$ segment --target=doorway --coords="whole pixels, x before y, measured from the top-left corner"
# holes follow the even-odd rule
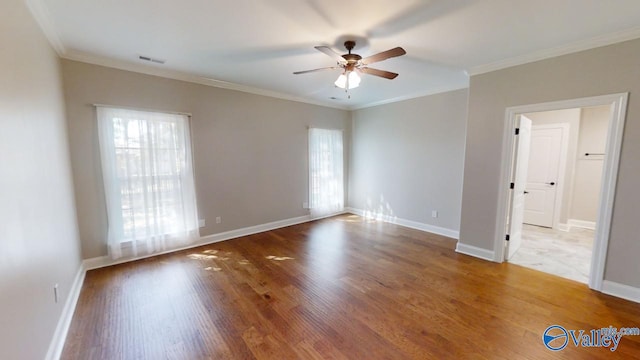
[[[517,132],[528,120],[525,114],[548,111],[603,106],[608,106],[609,117],[604,152],[599,153],[602,158],[602,174],[598,191],[599,198],[596,209],[596,221],[598,225],[595,229],[591,257],[591,266],[588,283],[591,288],[601,291],[606,256],[621,143],[628,94],[615,94],[595,97],[513,107],[506,109],[501,176],[505,181],[500,183],[498,218],[496,225],[497,236],[495,246],[496,261],[501,262],[515,254],[522,243],[525,201],[527,187],[526,180],[528,153],[522,146],[529,146],[526,140],[522,140]],[[551,228],[560,231],[570,225],[556,220]],[[557,200],[553,212],[554,219],[558,219]],[[556,190],[555,198],[567,197]],[[539,209],[542,203],[537,203]]]
[[[520,116],[531,121],[530,144],[524,194],[524,210],[521,246],[514,255],[506,259],[512,263],[584,283],[588,283],[597,216],[604,155],[611,112],[609,104],[600,106],[529,113]]]

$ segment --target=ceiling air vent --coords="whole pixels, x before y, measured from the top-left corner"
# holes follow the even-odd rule
[[[164,64],[165,62],[165,60],[158,59],[146,56],[144,56],[140,55],[139,58],[141,60],[148,61],[160,64]]]

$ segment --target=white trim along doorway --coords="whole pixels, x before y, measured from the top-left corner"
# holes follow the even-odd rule
[[[520,116],[527,113],[607,105],[611,105],[611,116],[609,124],[602,177],[602,184],[600,192],[600,201],[598,206],[597,225],[594,241],[589,279],[589,287],[595,290],[601,291],[604,277],[604,272],[608,245],[620,154],[628,97],[628,93],[606,95],[511,107],[507,108],[505,112],[505,122],[503,140],[501,170],[498,199],[498,210],[496,224],[496,238],[494,244],[494,261],[503,262],[505,258],[505,239],[508,232],[508,221],[510,208],[511,192],[510,188],[515,161],[514,156],[515,133]]]

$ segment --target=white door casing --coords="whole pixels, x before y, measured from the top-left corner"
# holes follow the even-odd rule
[[[515,144],[515,164],[513,178],[514,188],[512,194],[512,201],[509,225],[509,239],[506,245],[506,260],[510,259],[521,246],[522,238],[522,233],[525,205],[525,190],[527,179],[528,164],[530,155],[530,149],[532,121],[523,115],[521,115],[518,133]]]
[[[567,127],[560,124],[558,125],[546,125],[532,126],[525,201],[524,223],[547,227],[554,227],[556,216],[556,201],[560,200],[559,193],[561,165],[566,166],[566,138],[568,134]]]
[[[629,94],[625,93],[614,94],[566,100],[509,107],[505,109],[505,123],[503,136],[502,159],[498,197],[498,208],[496,220],[493,259],[497,262],[503,262],[505,258],[504,236],[509,215],[510,193],[509,184],[514,163],[513,145],[515,140],[512,135],[519,115],[526,113],[605,105],[611,105],[611,118],[608,129],[607,141],[597,222],[589,280],[589,287],[595,290],[602,291],[603,287],[605,265],[611,224],[623,133],[626,116],[626,110]]]

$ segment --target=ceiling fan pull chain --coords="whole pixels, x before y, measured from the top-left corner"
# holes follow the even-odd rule
[[[347,98],[350,99],[349,88],[350,88],[349,83],[349,74],[345,72],[346,76],[345,91],[346,95],[347,93]]]

